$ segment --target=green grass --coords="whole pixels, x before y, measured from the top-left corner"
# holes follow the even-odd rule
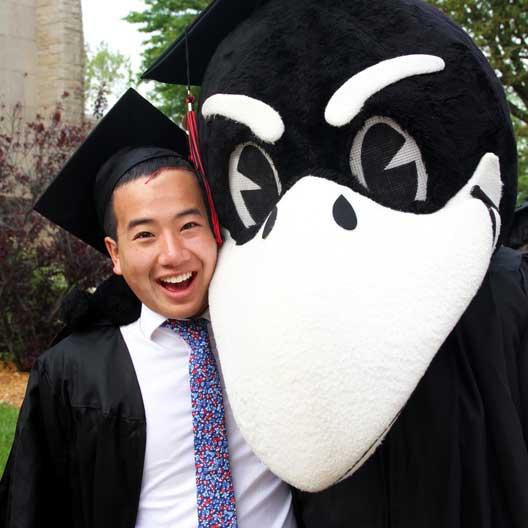
[[[0,404],[0,477],[2,474],[8,457],[15,432],[15,428],[19,410],[17,408],[3,404]]]

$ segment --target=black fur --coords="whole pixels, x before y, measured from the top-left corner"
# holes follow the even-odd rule
[[[283,192],[305,175],[316,172],[332,174],[332,179],[364,194],[368,194],[352,175],[349,165],[349,154],[354,137],[368,118],[377,115],[391,118],[417,142],[429,175],[428,201],[409,204],[388,193],[370,194],[373,199],[391,208],[423,213],[439,210],[468,181],[484,153],[493,152],[500,156],[504,195],[501,203],[502,233],[506,233],[511,220],[516,194],[516,149],[506,101],[501,85],[483,55],[464,32],[436,9],[418,0],[290,0],[285,7],[283,0],[269,0],[227,37],[218,48],[207,69],[201,93],[202,102],[215,93],[245,94],[265,101],[280,113],[287,131],[275,145],[262,144],[244,127],[220,117],[206,123],[200,119],[200,133],[207,170],[216,198],[221,221],[239,243],[250,238],[238,217],[229,193],[227,178],[229,157],[236,146],[243,142],[252,141],[260,145],[273,159],[283,186]],[[438,73],[407,78],[392,85],[370,98],[361,113],[347,126],[335,129],[324,121],[324,110],[332,94],[355,73],[381,60],[416,53],[437,55],[446,61],[446,69]]]
[[[130,324],[139,318],[141,310],[141,303],[130,289],[122,277],[113,275],[100,284],[94,294],[74,288],[67,296],[61,306],[61,318],[65,324],[65,329],[59,334],[61,339],[70,333],[88,330],[94,326],[105,325],[120,326]]]

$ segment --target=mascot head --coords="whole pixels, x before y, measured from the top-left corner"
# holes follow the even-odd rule
[[[211,313],[228,395],[241,431],[260,458],[283,479],[302,489],[316,492],[354,473],[382,441],[435,355],[477,292],[505,226],[511,221],[516,189],[516,152],[507,106],[501,85],[480,51],[463,31],[435,9],[418,0],[273,0],[243,4],[215,1],[189,30],[190,49],[198,49],[195,83],[201,83],[200,128],[202,148],[226,237],[210,295]],[[179,82],[175,71],[185,43],[178,41],[146,75],[155,79]]]

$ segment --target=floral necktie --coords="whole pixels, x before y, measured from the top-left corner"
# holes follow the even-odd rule
[[[190,347],[189,368],[194,438],[194,452],[196,476],[197,494],[198,524],[199,528],[237,528],[236,506],[231,472],[224,412],[222,388],[214,356],[211,349],[206,319],[191,319],[189,320],[167,320],[163,326],[169,328],[179,334]]]

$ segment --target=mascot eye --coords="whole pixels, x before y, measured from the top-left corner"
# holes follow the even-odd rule
[[[279,199],[282,190],[276,169],[269,155],[260,147],[251,143],[245,143],[237,146],[231,155],[229,163],[229,182],[231,195],[237,212],[246,229],[260,224],[264,221]]]
[[[427,183],[428,177],[421,153],[415,140],[396,123],[391,118],[377,116],[368,119],[354,139],[350,155],[350,166],[353,174],[364,188],[368,190],[373,197],[381,202],[399,209],[404,209],[416,201],[425,201],[427,197]]]

